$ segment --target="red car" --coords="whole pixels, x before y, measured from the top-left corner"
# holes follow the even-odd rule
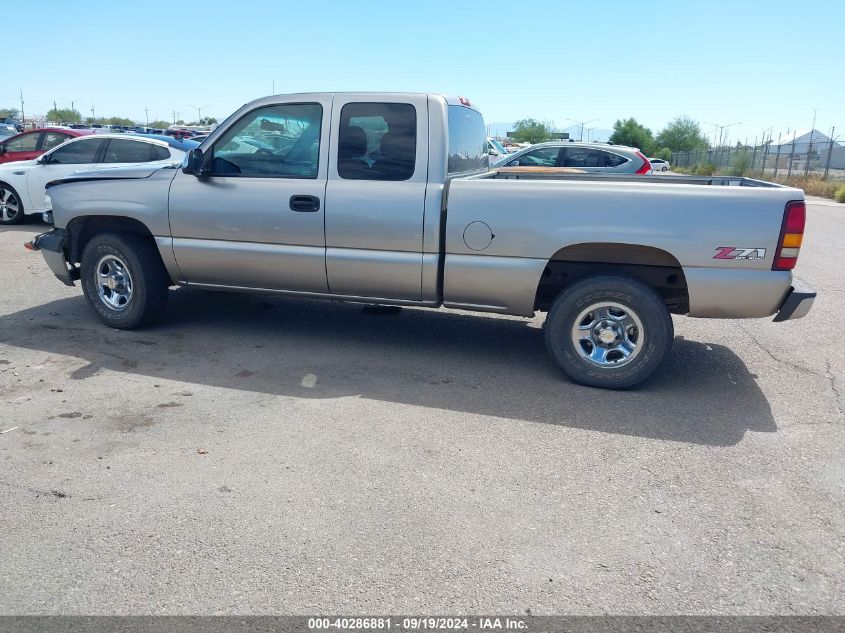
[[[8,138],[0,142],[0,163],[34,159],[50,149],[74,137],[92,134],[92,131],[66,128],[52,128],[48,127],[27,131]]]

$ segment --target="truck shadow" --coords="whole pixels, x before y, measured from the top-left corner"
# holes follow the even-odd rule
[[[102,369],[253,392],[319,399],[351,396],[612,433],[724,447],[741,441],[746,431],[773,432],[777,429],[768,402],[741,360],[725,346],[677,339],[671,357],[660,373],[641,387],[621,393],[573,385],[562,375],[546,353],[541,330],[521,320],[434,310],[405,309],[400,315],[367,314],[356,305],[273,297],[181,290],[172,291],[167,317],[161,326],[129,332],[108,329],[96,320],[81,296],[59,300],[0,317],[0,342],[17,347],[81,358],[83,365],[68,375],[68,380],[84,380]]]

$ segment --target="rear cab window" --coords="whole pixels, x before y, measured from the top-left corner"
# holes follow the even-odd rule
[[[461,105],[448,105],[448,152],[447,175],[452,175],[489,169],[489,156],[487,150],[487,135],[482,116],[479,112],[469,107]]]

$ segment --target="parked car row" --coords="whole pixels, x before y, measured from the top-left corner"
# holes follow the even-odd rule
[[[27,151],[16,151],[21,145],[14,143],[10,151],[7,145],[0,157],[26,155],[29,159],[9,161],[0,164],[0,224],[7,225],[20,223],[26,215],[45,214],[51,210],[51,203],[45,192],[46,184],[80,171],[96,170],[140,164],[159,166],[180,162],[189,150],[200,145],[195,142],[159,135],[96,134],[86,130],[63,129],[59,130],[43,129],[24,134],[26,144],[34,149]]]

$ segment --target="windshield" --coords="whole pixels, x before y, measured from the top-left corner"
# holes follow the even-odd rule
[[[488,138],[488,142],[499,154],[503,156],[507,154],[508,152],[500,142],[492,138]]]

